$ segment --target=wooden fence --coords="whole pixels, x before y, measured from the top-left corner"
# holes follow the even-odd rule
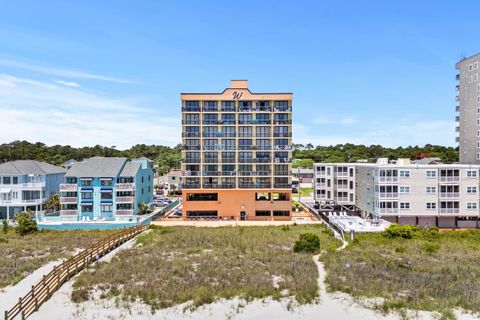
[[[148,225],[143,225],[132,227],[111,235],[95,243],[89,247],[55,267],[51,272],[43,276],[42,280],[31,288],[31,289],[24,297],[20,297],[18,303],[13,306],[10,310],[6,310],[4,314],[6,320],[14,319],[19,315],[22,320],[25,319],[37,310],[44,302],[48,300],[55,291],[59,289],[62,284],[69,280],[77,273],[115,248],[136,236],[140,233],[148,229]]]

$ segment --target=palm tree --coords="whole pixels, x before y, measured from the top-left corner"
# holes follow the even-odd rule
[[[60,209],[60,196],[57,194],[53,194],[55,195],[50,196],[45,204],[46,207],[48,211],[53,212],[59,211]]]
[[[148,205],[143,202],[142,202],[138,204],[138,207],[140,211],[140,214],[143,215],[147,213],[148,213],[149,207]]]
[[[172,184],[170,187],[170,189],[172,193],[172,195],[175,195],[175,192],[177,188],[176,184]]]

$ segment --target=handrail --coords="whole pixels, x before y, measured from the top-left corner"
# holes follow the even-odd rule
[[[44,302],[48,300],[51,296],[59,287],[73,276],[115,248],[127,241],[133,238],[142,232],[148,229],[148,225],[140,225],[120,231],[94,243],[89,247],[60,264],[56,266],[35,285],[33,285],[30,291],[24,296],[19,298],[19,300],[11,309],[4,312],[4,319],[7,320],[13,319],[20,314],[22,320],[34,313]]]

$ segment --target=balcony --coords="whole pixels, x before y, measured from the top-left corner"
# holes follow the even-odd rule
[[[239,183],[238,188],[243,189],[251,189],[255,187],[253,182],[249,183]]]
[[[290,163],[291,161],[291,159],[287,158],[275,158],[275,163]]]
[[[198,120],[182,120],[182,124],[185,125],[200,125],[200,121]]]
[[[236,162],[235,158],[223,158],[221,159],[222,163],[226,164],[235,163],[236,163]]]
[[[457,74],[455,77],[455,78],[458,82],[460,79],[460,74]]]
[[[132,215],[134,214],[133,209],[117,209],[115,213],[117,214],[115,215]]]
[[[218,158],[205,158],[203,162],[206,163],[218,163]]]
[[[205,120],[203,121],[203,125],[216,125],[221,124],[221,121],[214,119],[216,120]]]
[[[327,187],[326,183],[316,183],[316,187],[319,188],[326,188]]]
[[[131,183],[117,183],[115,187],[117,191],[118,190],[133,191],[135,191],[135,184]]]
[[[271,123],[271,121],[269,120],[255,120],[257,125],[270,125]]]
[[[455,108],[456,113],[457,112],[460,112],[460,106],[457,105]]]
[[[194,183],[196,184],[182,184],[182,188],[185,189],[200,189],[200,187],[201,187],[199,183]]]
[[[220,188],[220,184],[216,183],[204,183],[203,186],[204,189],[216,189]]]
[[[256,188],[260,188],[269,189],[271,188],[271,183],[263,182],[265,183],[256,183]]]
[[[459,192],[440,192],[439,197],[442,198],[458,198],[459,196]]]
[[[236,112],[236,107],[234,106],[222,106],[221,108],[221,112]]]
[[[60,184],[60,192],[78,191],[78,185],[76,184]]]
[[[182,175],[187,177],[190,176],[200,176],[200,171],[192,171],[188,170],[186,171],[182,171]]]
[[[182,147],[182,150],[189,151],[200,151],[200,147],[199,145],[191,146],[186,145]]]
[[[274,120],[274,124],[277,125],[285,125],[292,124],[292,120],[290,119],[287,119],[283,120]]]
[[[279,145],[275,145],[274,148],[274,150],[287,151],[291,151],[293,149],[292,146],[288,145],[282,145],[284,146]]]
[[[203,112],[218,112],[218,107],[203,107]]]
[[[200,137],[200,133],[198,132],[189,132],[185,133],[182,133],[182,137],[193,138],[198,138]]]
[[[459,212],[459,208],[440,208],[439,211],[439,213],[446,214],[458,214]]]
[[[291,132],[287,133],[280,133],[276,132],[278,133],[274,133],[274,137],[291,137],[292,135],[292,133]]]
[[[336,184],[335,187],[335,189],[346,190],[348,190],[348,184]]]
[[[78,197],[60,197],[60,203],[64,204],[73,203],[77,203],[78,201]]]
[[[186,164],[197,164],[201,162],[201,159],[199,158],[188,158],[181,160]]]
[[[460,180],[459,176],[440,176],[440,182],[458,182]]]
[[[378,183],[379,182],[398,182],[399,180],[397,176],[377,176]]]
[[[257,171],[256,174],[258,176],[269,176],[273,173],[270,171]]]
[[[27,183],[17,184],[24,189],[40,189],[45,188],[46,184],[45,182],[34,182],[30,183]],[[16,186],[18,186],[17,185],[13,185]]]
[[[271,134],[269,133],[263,134],[265,133],[257,133],[256,136],[256,138],[271,138]]]
[[[460,101],[460,97],[458,96],[456,96],[455,99],[455,101],[459,102]]]
[[[132,196],[124,196],[122,197],[116,197],[116,203],[133,203],[134,201],[134,197]]]
[[[224,171],[220,172],[220,175],[223,176],[236,176],[236,171]]]
[[[256,159],[250,158],[239,158],[238,161],[240,163],[255,163],[256,161]]]
[[[240,176],[254,176],[255,174],[255,172],[253,171],[239,171],[238,174]]]
[[[460,121],[460,117],[458,116],[455,117],[455,122],[459,122]]]
[[[336,174],[335,175],[338,177],[348,177],[349,175],[349,173],[347,172],[342,171],[338,171],[334,173]]]
[[[291,106],[285,107],[281,107],[275,106],[277,107],[274,107],[273,111],[276,112],[292,112],[292,108]]]
[[[40,205],[44,203],[44,202],[48,200],[46,198],[44,199],[0,199],[0,204],[17,205]]]
[[[456,85],[455,88],[455,89],[457,92],[460,91],[460,85]]]
[[[78,214],[78,210],[60,210],[60,215],[63,216],[76,216]]]
[[[379,198],[398,198],[399,196],[398,191],[397,193],[393,192],[394,193],[378,193]]]
[[[272,110],[273,109],[269,106],[256,106],[256,111],[259,112],[271,112]]]
[[[460,127],[458,126],[455,127],[455,132],[459,132],[460,131]]]
[[[204,171],[203,174],[203,176],[218,176],[220,175],[220,171]]]
[[[349,202],[349,201],[348,197],[337,197],[336,200],[336,202],[341,203],[345,202]]]
[[[398,208],[378,208],[378,212],[383,214],[384,213],[390,214],[395,213],[395,214],[398,213]]]
[[[456,143],[460,142],[460,138],[459,137],[455,137],[455,142],[458,142]]]
[[[223,119],[219,122],[223,125],[235,125],[236,123],[237,122],[233,119]]]
[[[274,186],[274,188],[281,189],[291,189],[292,187],[292,185],[287,183],[275,183]]]
[[[245,138],[249,138],[253,137],[253,135],[250,131],[249,133],[240,133],[239,132],[238,137]]]
[[[201,110],[199,106],[195,107],[182,107],[182,112],[200,112]]]

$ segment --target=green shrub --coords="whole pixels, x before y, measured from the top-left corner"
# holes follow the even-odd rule
[[[400,246],[395,248],[395,252],[400,253],[405,253],[406,249],[405,247]]]
[[[317,251],[320,247],[320,240],[318,236],[312,233],[303,233],[305,234],[301,234],[299,240],[296,241],[293,248],[294,252],[310,252],[312,253]]]
[[[19,235],[24,236],[28,234],[34,233],[38,231],[37,225],[36,221],[31,218],[29,213],[27,212],[23,212],[18,214],[15,218],[15,219],[19,226],[15,227],[15,230]]]
[[[411,239],[417,234],[420,229],[416,226],[407,225],[401,226],[397,224],[391,224],[386,230],[382,232],[382,236],[386,238],[390,238],[392,239],[396,238]]]
[[[3,219],[2,222],[2,230],[5,235],[8,231],[8,227],[9,228],[7,219]]]
[[[435,253],[440,249],[440,245],[436,243],[432,243],[428,242],[423,245],[423,250],[428,253],[430,254]]]

